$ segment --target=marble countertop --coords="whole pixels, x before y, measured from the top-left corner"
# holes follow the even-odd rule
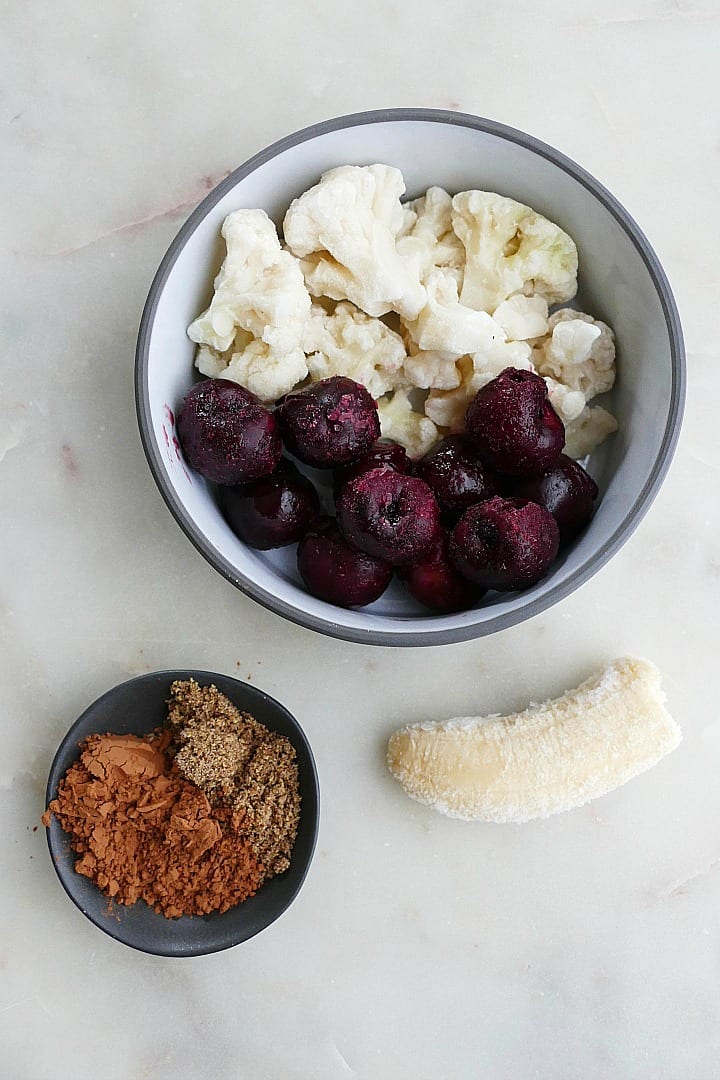
[[[712,689],[720,640],[720,512],[717,435],[720,412],[720,214],[720,134],[717,117],[720,10],[713,0],[549,0],[545,4],[415,3],[197,4],[178,2],[92,4],[48,1],[5,8],[2,39],[3,249],[0,493],[4,510],[0,547],[1,799],[4,834],[0,880],[0,1074],[9,1080],[54,1078],[264,1080],[476,1080],[715,1079],[720,1049],[720,722]],[[245,598],[203,562],[173,522],[154,486],[136,433],[132,386],[134,342],[143,301],[158,262],[185,216],[216,181],[265,144],[310,122],[355,110],[404,105],[456,109],[488,116],[536,134],[580,162],[619,196],[654,244],[675,290],[687,339],[690,393],[676,460],[652,509],[620,554],[577,593],[535,619],[487,639],[425,651],[370,648],[321,637],[283,621]],[[101,691],[137,673],[187,665],[247,678],[284,702],[304,725],[316,753],[323,793],[321,832],[311,875],[296,902],[270,930],[226,954],[174,961],[137,954],[98,932],[68,901],[53,873],[39,821],[50,760],[68,725]],[[513,710],[574,685],[609,658],[627,653],[648,656],[663,670],[670,708],[685,732],[683,745],[655,769],[610,796],[574,813],[523,826],[484,826],[451,821],[407,799],[383,768],[383,745],[394,726],[415,718]]]

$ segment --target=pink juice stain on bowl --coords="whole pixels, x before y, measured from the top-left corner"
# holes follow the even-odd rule
[[[166,418],[170,427],[171,437],[168,433],[168,430],[165,424],[162,425],[163,438],[168,452],[168,458],[171,465],[173,462],[173,456],[171,452],[171,444],[174,451],[174,456],[179,462],[185,476],[191,485],[193,482],[192,477],[186,468],[183,459],[181,449],[175,430],[175,416],[173,410],[166,402],[163,407]]]

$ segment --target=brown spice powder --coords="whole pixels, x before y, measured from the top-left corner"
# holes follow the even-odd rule
[[[228,806],[242,817],[241,829],[267,878],[288,868],[299,822],[300,802],[296,753],[289,739],[270,731],[251,716],[238,710],[214,685],[202,687],[193,679],[173,682],[170,689],[167,724],[173,735],[176,748],[175,763],[181,775],[201,789],[215,807]]]
[[[122,904],[132,905],[140,898],[166,917],[224,912],[254,893],[266,874],[245,836],[242,810],[229,807],[212,807],[204,793],[181,776],[167,753],[171,737],[167,730],[141,739],[134,736],[95,735],[85,740],[80,760],[71,766],[43,818],[46,827],[54,814],[62,828],[72,836],[71,847],[79,856],[74,869],[94,881],[104,894]]]

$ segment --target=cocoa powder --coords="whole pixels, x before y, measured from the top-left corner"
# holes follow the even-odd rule
[[[163,730],[146,737],[107,735],[93,735],[83,742],[80,760],[70,767],[42,820],[47,827],[53,814],[63,829],[71,835],[71,848],[79,855],[74,869],[94,881],[103,893],[121,904],[130,905],[141,899],[166,917],[223,912],[255,893],[266,874],[243,831],[243,811],[229,806],[212,807],[202,790],[182,777],[168,752],[172,733]]]

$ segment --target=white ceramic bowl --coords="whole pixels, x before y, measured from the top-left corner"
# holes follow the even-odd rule
[[[316,630],[353,641],[386,645],[425,645],[458,641],[491,633],[537,614],[573,591],[599,569],[621,547],[648,508],[664,477],[678,436],[684,398],[685,368],[681,328],[673,295],[655,253],[633,219],[602,185],[558,151],[519,131],[474,116],[436,110],[402,109],[356,114],[321,123],[287,137],[253,157],[219,184],[190,216],[171,245],[152,284],[142,318],[136,357],[136,398],[141,437],[153,475],[176,521],[205,558],[243,592],[282,616]],[[588,468],[601,488],[599,507],[588,529],[558,561],[546,579],[524,592],[499,595],[468,612],[434,616],[418,606],[395,582],[377,602],[364,609],[343,610],[314,598],[303,589],[295,567],[295,548],[262,553],[249,549],[228,529],[205,482],[185,465],[174,433],[174,414],[196,376],[186,327],[210,300],[212,280],[221,262],[220,228],[225,215],[237,208],[264,208],[279,225],[290,201],[312,185],[332,166],[378,162],[397,166],[404,174],[410,198],[437,184],[453,192],[471,188],[494,190],[526,203],[562,226],[577,242],[580,261],[578,305],[614,327],[618,344],[618,378],[610,403],[620,428],[592,457]]]

